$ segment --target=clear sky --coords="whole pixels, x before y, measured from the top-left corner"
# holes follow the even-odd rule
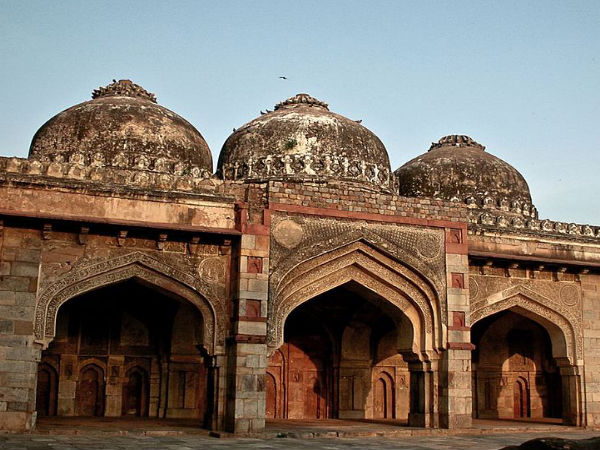
[[[526,177],[541,218],[600,225],[600,1],[454,1],[236,1],[46,1],[0,0],[0,156],[26,156],[32,135],[49,118],[65,108],[89,99],[93,89],[127,77],[157,95],[158,102],[186,118],[200,130],[211,148],[215,162],[223,142],[233,130],[276,103],[301,91],[330,103],[330,109],[358,121],[378,135],[387,147],[394,169],[429,148],[430,143],[447,134],[467,134],[518,169]]]

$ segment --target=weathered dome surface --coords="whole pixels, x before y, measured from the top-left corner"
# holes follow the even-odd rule
[[[82,164],[92,163],[127,168],[154,169],[160,171],[170,171],[175,164],[184,165],[189,169],[195,167],[212,173],[212,157],[208,146],[201,134],[187,121],[173,112],[157,104],[155,96],[129,80],[121,80],[93,91],[92,100],[71,107],[53,117],[40,128],[33,138],[29,152],[30,158],[44,160],[70,161]]]
[[[389,190],[394,186],[387,152],[382,142],[370,131],[355,121],[330,111],[327,104],[306,94],[299,94],[276,105],[274,111],[268,111],[235,131],[229,137],[222,148],[217,166],[217,172],[220,177],[230,180],[261,180],[278,179],[302,181],[309,180],[344,180],[363,183],[379,190]]]
[[[499,203],[503,202],[525,204],[531,204],[531,196],[527,183],[521,174],[509,164],[485,151],[485,147],[467,136],[449,135],[431,145],[429,151],[411,160],[395,171],[398,178],[400,195],[416,197],[430,197],[448,200],[457,200],[482,206],[487,202]]]

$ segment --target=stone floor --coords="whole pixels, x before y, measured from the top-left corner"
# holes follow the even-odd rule
[[[219,438],[213,437],[208,431],[199,429],[194,421],[115,419],[41,419],[36,431],[28,434],[0,434],[0,449],[22,450],[65,449],[132,449],[136,450],[156,448],[165,449],[326,449],[374,449],[464,449],[495,450],[505,446],[519,444],[527,440],[542,436],[565,437],[571,439],[581,439],[600,436],[600,430],[585,430],[548,423],[528,423],[508,421],[477,421],[472,429],[457,431],[416,429],[392,423],[334,420],[309,422],[305,421],[269,421],[265,435],[258,438],[242,438],[223,435]]]

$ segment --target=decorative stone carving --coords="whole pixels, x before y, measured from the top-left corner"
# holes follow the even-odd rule
[[[583,346],[583,336],[580,313],[578,308],[572,308],[579,302],[580,294],[580,287],[578,283],[570,282],[559,282],[547,280],[536,280],[517,278],[470,274],[469,279],[469,284],[477,283],[479,292],[485,290],[485,298],[480,295],[471,297],[471,310],[470,319],[472,324],[495,313],[517,307],[523,311],[517,311],[537,321],[547,329],[553,339],[553,345],[560,345],[560,340],[554,340],[559,329],[564,335],[564,341],[566,345],[563,356],[568,357],[572,364],[581,358]],[[555,328],[549,330],[544,321],[549,321]]]
[[[201,278],[211,283],[224,283],[226,276],[226,270],[225,263],[222,258],[216,257],[210,257],[203,260],[199,265],[198,272]]]
[[[287,154],[280,158],[274,158],[271,154],[261,158],[249,157],[246,163],[224,164],[221,170],[221,174],[224,179],[234,181],[241,178],[266,179],[274,175],[295,180],[311,179],[315,176],[325,179],[345,179],[349,181],[361,180],[391,190],[393,186],[393,181],[390,177],[390,172],[387,168],[361,160],[349,160],[348,157],[335,154],[310,155],[306,154]]]
[[[571,284],[566,284],[561,287],[559,296],[562,302],[567,306],[576,306],[579,302],[579,289],[575,285]]]
[[[73,152],[69,157],[69,162],[76,165],[81,165],[81,166],[85,165],[85,159],[84,155],[78,152]]]
[[[103,154],[99,152],[96,152],[92,157],[91,162],[91,166],[94,167],[103,167],[105,163],[105,158]]]
[[[112,165],[118,167],[124,168],[128,166],[129,162],[127,156],[122,152],[118,152],[120,153],[117,153],[112,162]]]
[[[182,297],[193,303],[201,311],[205,325],[205,344],[208,351],[213,353],[215,345],[223,346],[225,334],[226,306],[213,294],[209,284],[211,280],[199,278],[197,275],[189,274],[157,260],[144,253],[134,252],[108,259],[102,257],[82,262],[38,294],[35,316],[34,328],[36,339],[48,343],[54,335],[55,318],[59,307],[68,300],[96,288],[132,278],[140,278]]]
[[[141,170],[145,170],[149,168],[150,163],[149,158],[142,154],[138,155],[135,159],[135,168]]]
[[[424,352],[430,352],[435,348],[443,348],[443,336],[441,325],[445,319],[441,315],[440,299],[428,280],[411,268],[396,261],[363,242],[354,242],[320,254],[313,258],[305,260],[298,264],[281,279],[279,283],[273,286],[269,306],[268,343],[271,348],[277,348],[283,341],[283,328],[287,315],[295,308],[304,302],[335,287],[353,281],[376,293],[396,308],[396,319],[407,318],[414,328],[414,346]],[[422,342],[430,342],[434,347],[422,348]],[[432,336],[425,339],[425,334]]]
[[[164,173],[170,172],[170,163],[166,158],[160,157],[155,160],[154,165],[154,170],[158,172],[166,172]]]
[[[441,240],[439,235],[435,234],[429,234],[423,233],[419,235],[418,240],[417,249],[420,255],[428,259],[432,259],[438,257],[442,249],[442,245]]]
[[[292,220],[283,220],[276,225],[273,230],[273,238],[282,246],[289,249],[295,248],[301,241],[304,234],[301,226]]]
[[[487,225],[493,225],[495,222],[495,220],[494,216],[488,213],[485,213],[481,215],[480,219],[482,224]]]
[[[302,262],[311,261],[316,257],[354,242],[364,241],[403,262],[431,284],[431,296],[439,299],[442,320],[447,320],[446,289],[445,271],[445,260],[443,248],[443,232],[439,230],[425,230],[408,226],[363,223],[357,227],[357,222],[311,217],[293,216],[273,214],[271,224],[272,234],[269,289],[271,298],[275,298],[278,287],[282,279],[294,267]],[[421,295],[414,291],[415,298]]]

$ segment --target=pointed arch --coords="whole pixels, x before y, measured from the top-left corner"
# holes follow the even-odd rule
[[[542,326],[548,333],[551,338],[553,358],[567,358],[572,365],[576,365],[578,360],[582,356],[580,339],[581,333],[577,326],[562,313],[551,307],[552,301],[522,286],[515,286],[492,295],[486,301],[482,302],[483,306],[472,311],[470,315],[471,326],[483,319],[499,312],[510,310],[530,319]]]
[[[283,330],[286,319],[293,310],[305,302],[336,287],[353,282],[375,294],[381,301],[378,305],[398,322],[402,321],[404,326],[410,323],[413,333],[411,342],[399,342],[399,349],[416,353],[425,353],[444,348],[445,336],[442,325],[440,300],[431,282],[413,269],[376,249],[362,241],[355,241],[334,250],[307,260],[297,265],[284,275],[272,294],[271,310],[268,337],[268,343],[271,349],[278,348],[283,342]]]
[[[137,279],[169,292],[188,301],[198,309],[202,316],[205,328],[203,345],[210,354],[214,353],[217,346],[223,346],[226,315],[222,310],[222,305],[210,296],[202,287],[202,283],[195,277],[140,252],[135,252],[107,260],[97,261],[82,266],[70,272],[44,290],[38,297],[36,304],[34,331],[36,339],[45,348],[54,338],[56,331],[56,319],[59,308],[67,301],[82,294],[107,286],[131,279]]]

